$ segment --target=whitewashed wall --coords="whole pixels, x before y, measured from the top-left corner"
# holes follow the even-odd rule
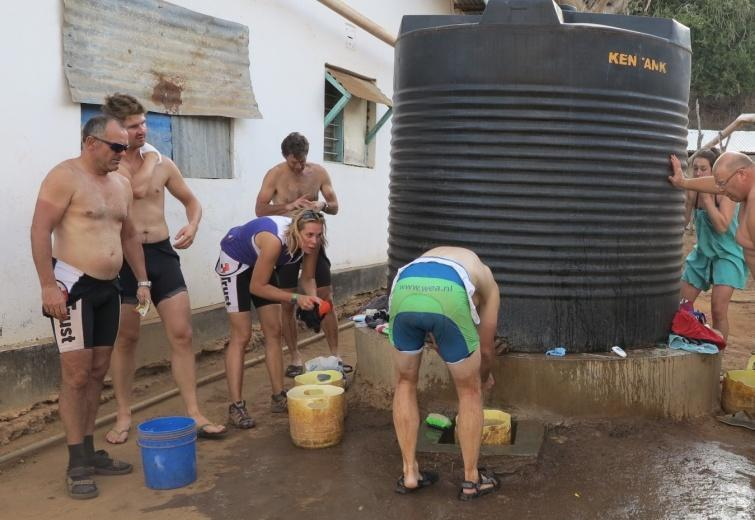
[[[204,14],[243,23],[250,28],[251,81],[264,119],[233,121],[234,180],[187,180],[204,205],[205,214],[195,245],[181,255],[194,309],[221,302],[221,294],[212,268],[218,251],[218,242],[228,228],[252,218],[254,201],[264,173],[280,160],[280,141],[291,131],[300,131],[310,139],[310,161],[322,162],[324,63],[330,63],[377,79],[378,86],[390,97],[392,93],[393,49],[357,27],[354,48],[346,47],[346,21],[314,0],[180,0],[172,2]],[[0,44],[4,79],[0,84],[0,107],[4,122],[0,127],[0,165],[5,193],[0,208],[0,285],[2,292],[0,303],[0,348],[8,348],[50,337],[49,322],[41,317],[40,291],[30,252],[29,229],[39,183],[56,163],[79,154],[80,106],[71,102],[62,68],[62,3],[58,0],[36,0],[32,2],[5,2],[0,20]],[[387,208],[390,136],[390,121],[377,136],[374,169],[326,163],[341,203],[341,212],[328,220],[331,259],[336,269],[384,262],[387,257]],[[403,14],[450,14],[451,0],[348,0],[350,5],[395,34]],[[185,220],[182,208],[170,198],[166,208],[171,231],[175,233]]]

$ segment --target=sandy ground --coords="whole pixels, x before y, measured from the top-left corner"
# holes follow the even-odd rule
[[[550,426],[537,464],[505,477],[500,492],[469,504],[455,500],[462,473],[445,471],[438,485],[410,496],[396,495],[393,490],[402,465],[389,412],[363,407],[352,408],[347,418],[343,443],[336,447],[319,450],[297,449],[290,441],[287,416],[274,416],[267,411],[270,391],[263,364],[246,370],[244,394],[259,425],[250,431],[234,430],[224,441],[198,441],[198,481],[184,488],[165,492],[146,489],[134,433],[127,444],[108,448],[112,454],[136,464],[134,474],[118,477],[97,477],[101,497],[87,501],[74,501],[65,496],[63,473],[67,460],[64,446],[58,445],[0,469],[0,505],[9,518],[39,518],[80,519],[95,518],[270,519],[299,517],[345,519],[384,518],[388,513],[396,518],[471,518],[495,514],[514,518],[719,519],[751,519],[755,504],[755,432],[723,425],[709,417],[685,423],[627,420]],[[224,420],[226,410],[226,390],[224,380],[199,388],[200,399],[213,420]],[[176,397],[135,415],[135,421],[181,412],[181,402]],[[346,362],[354,362],[353,329],[340,335]],[[322,341],[305,349],[307,358],[327,353]],[[104,428],[95,433],[98,447],[103,447]],[[59,427],[59,423],[51,423],[45,436]],[[165,382],[156,381],[151,389],[157,391]],[[348,392],[358,392],[358,384]]]

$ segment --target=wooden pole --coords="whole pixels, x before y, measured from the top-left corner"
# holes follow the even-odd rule
[[[755,123],[755,112],[750,114],[742,114],[735,119],[735,120],[719,133],[717,137],[708,142],[703,145],[703,148],[710,148],[718,144],[725,138],[729,136],[740,127],[747,124]]]
[[[317,0],[322,4],[329,8],[367,32],[393,47],[395,47],[396,37],[380,26],[357,11],[341,0]]]

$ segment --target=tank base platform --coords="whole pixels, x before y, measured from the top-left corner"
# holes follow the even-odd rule
[[[562,358],[529,353],[510,353],[498,356],[493,372],[496,384],[486,402],[486,406],[519,412],[520,418],[550,415],[569,418],[644,417],[653,418],[686,419],[710,414],[719,409],[721,356],[697,354],[665,348],[628,350],[626,359],[609,352],[602,353],[568,354]],[[394,375],[392,361],[393,348],[386,336],[367,328],[359,328],[355,330],[358,368],[356,376],[358,383],[383,398],[375,400],[376,406],[390,406],[390,401],[384,397],[393,393]],[[445,364],[435,351],[425,349],[418,384],[418,396],[421,407],[440,402],[452,403],[456,401],[455,389]]]

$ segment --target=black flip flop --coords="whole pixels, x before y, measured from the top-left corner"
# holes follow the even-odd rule
[[[225,426],[224,429],[218,432],[212,432],[207,430],[207,426],[213,426],[213,423],[208,422],[198,427],[196,431],[198,438],[209,439],[220,439],[224,437],[228,432],[228,430]],[[216,426],[221,426],[220,424]]]
[[[743,427],[755,431],[755,418],[746,412],[744,411],[739,411],[733,414],[725,415],[715,417],[721,422],[730,425]]]
[[[395,492],[401,494],[407,494],[412,493],[420,489],[430,486],[438,481],[439,477],[438,473],[431,471],[419,471],[419,478],[417,482],[417,486],[413,488],[409,488],[404,485],[404,476],[402,475],[398,480],[396,485]]]
[[[305,372],[304,365],[292,365],[287,366],[285,373],[286,377],[293,378],[297,376],[301,375]]]

